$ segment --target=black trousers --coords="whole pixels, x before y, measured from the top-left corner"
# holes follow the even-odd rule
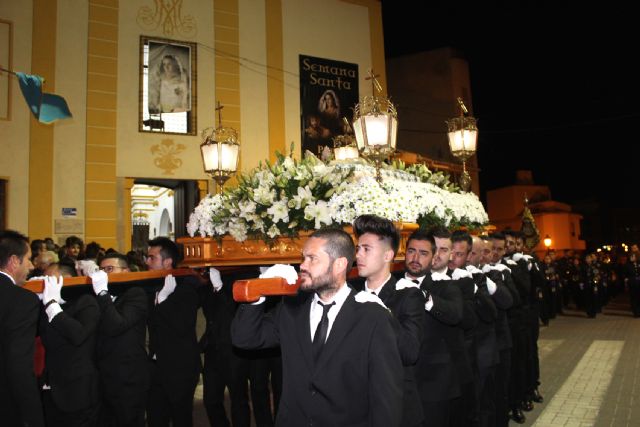
[[[250,366],[250,386],[252,403],[254,415],[257,427],[273,427],[282,388],[282,364],[279,349],[268,349],[254,352],[251,359]],[[272,407],[271,395],[273,395],[273,412]]]
[[[100,403],[98,402],[82,410],[71,412],[62,411],[53,401],[50,391],[46,390],[42,392],[42,398],[46,427],[96,427],[98,424],[98,416],[100,408]]]
[[[198,379],[195,377],[195,381],[187,380],[181,383],[174,381],[170,384],[164,384],[160,376],[156,374],[157,367],[155,362],[150,362],[151,381],[147,405],[147,421],[149,427],[193,427],[193,403],[195,390]]]
[[[494,379],[495,379],[495,421],[495,426],[500,427],[507,427],[509,423],[509,414],[508,416],[509,406],[508,395],[511,366],[511,358],[512,356],[511,349],[507,348],[500,351],[500,362],[496,367]]]
[[[423,424],[424,427],[450,427],[450,401],[436,401],[434,402],[422,400],[423,410],[425,417]]]
[[[206,351],[204,359],[203,384],[203,401],[211,427],[229,427],[230,423],[225,411],[224,402],[225,388],[228,388],[231,404],[231,422],[234,427],[250,427],[250,411],[248,395],[249,359],[241,357],[231,348],[220,351],[219,346],[216,351]]]

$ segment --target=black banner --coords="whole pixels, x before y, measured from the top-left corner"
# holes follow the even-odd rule
[[[333,148],[333,138],[345,133],[344,116],[351,123],[353,116],[353,109],[359,101],[358,78],[358,65],[339,61],[300,55],[300,87],[302,151],[308,150],[320,156],[325,146]]]

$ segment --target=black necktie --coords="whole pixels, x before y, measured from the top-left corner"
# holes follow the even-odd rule
[[[316,329],[312,345],[312,349],[313,353],[314,361],[318,361],[317,360],[327,337],[328,325],[329,325],[328,314],[329,309],[336,303],[334,302],[326,305],[319,301],[318,300],[318,304],[322,307],[323,311],[321,319]]]
[[[413,281],[413,283],[420,285],[420,281],[416,279],[411,280]]]

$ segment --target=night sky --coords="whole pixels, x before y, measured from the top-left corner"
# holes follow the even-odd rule
[[[640,191],[630,189],[640,178],[639,157],[640,93],[640,27],[632,21],[635,15],[630,10],[620,9],[585,11],[583,5],[573,10],[545,9],[538,6],[488,7],[472,6],[454,2],[430,2],[423,13],[413,13],[409,7],[415,2],[382,0],[386,56],[390,57],[447,46],[458,48],[464,52],[469,62],[474,115],[478,120],[479,134],[478,151],[482,198],[486,190],[514,184],[516,169],[531,169],[536,184],[548,185],[555,200],[570,203],[592,201],[614,207],[640,207]]]

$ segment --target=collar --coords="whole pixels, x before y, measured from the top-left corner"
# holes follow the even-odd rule
[[[420,283],[418,284],[422,284],[423,281],[426,276],[426,275],[421,276],[414,278],[410,277],[406,271],[404,277],[408,280],[412,281],[416,280]]]
[[[389,274],[380,287],[375,290],[368,287],[368,280],[365,281],[364,289],[366,292],[373,293],[377,295],[379,295],[383,288],[390,279],[391,278],[391,274]]]
[[[0,270],[0,274],[2,274],[8,277],[15,286],[16,284],[16,283],[13,277],[4,271]]]
[[[351,291],[349,287],[346,282],[341,286],[339,291],[334,295],[333,299],[327,302],[323,302],[315,292],[312,301],[312,307],[318,306],[317,302],[321,302],[325,305],[328,303],[335,302],[337,307],[336,313],[339,309],[344,303],[348,297]]]

